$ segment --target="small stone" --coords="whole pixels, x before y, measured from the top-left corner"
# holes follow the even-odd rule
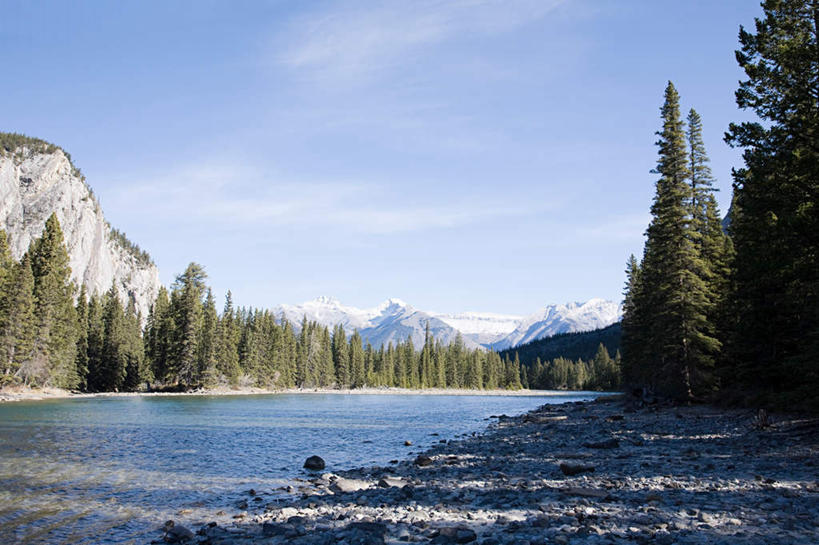
[[[564,462],[559,465],[559,467],[562,473],[567,476],[572,476],[580,474],[586,472],[594,472],[596,467],[592,465],[576,464],[572,464]]]
[[[303,468],[310,470],[323,470],[325,467],[325,461],[321,457],[314,455],[307,458],[304,464]]]
[[[583,446],[587,448],[598,449],[611,449],[619,447],[619,441],[615,438],[611,438],[603,441],[585,443]]]

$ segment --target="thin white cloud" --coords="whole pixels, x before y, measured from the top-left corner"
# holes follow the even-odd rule
[[[395,185],[351,182],[299,182],[271,180],[271,175],[239,162],[232,168],[224,162],[211,165],[201,163],[148,179],[118,182],[116,192],[109,195],[109,203],[118,208],[137,209],[156,220],[170,225],[191,222],[245,229],[260,226],[287,226],[300,229],[321,229],[360,235],[384,235],[461,227],[512,217],[523,217],[553,209],[556,203],[532,204],[510,196],[510,203],[463,199],[457,202],[412,202],[402,205],[405,195],[395,194]]]
[[[640,237],[645,231],[651,218],[648,212],[620,215],[606,218],[599,222],[594,224],[588,225],[579,229],[578,234],[585,237],[601,240],[611,240],[622,241],[633,240],[637,237]]]
[[[457,36],[474,34],[483,35],[505,32],[540,19],[564,0],[418,0],[414,1],[392,0],[364,6],[344,3],[324,13],[312,13],[295,21],[286,36],[290,44],[279,58],[280,62],[292,68],[309,71],[315,76],[353,81],[392,66],[420,48],[440,43]]]

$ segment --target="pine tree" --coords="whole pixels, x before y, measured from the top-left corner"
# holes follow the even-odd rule
[[[30,380],[29,376],[30,362],[34,345],[36,322],[35,318],[34,281],[29,254],[25,253],[20,263],[13,266],[12,273],[8,279],[4,299],[4,318],[0,326],[0,360],[2,364],[4,377],[12,376],[22,380],[27,384]]]
[[[104,350],[105,341],[104,304],[98,295],[93,294],[89,300],[87,322],[87,337],[88,371],[86,383],[86,388],[90,391],[104,391],[108,385],[103,384]]]
[[[649,351],[648,325],[644,315],[648,309],[645,301],[646,295],[642,290],[641,269],[633,253],[627,262],[626,271],[627,278],[623,304],[622,332],[621,345],[624,355],[623,375],[626,383],[631,386],[641,386],[649,384],[650,378],[649,373],[651,369],[650,361],[647,355]]]
[[[201,379],[198,366],[199,345],[202,314],[202,301],[205,287],[204,282],[207,276],[202,266],[196,263],[191,263],[181,275],[177,276],[173,286],[171,305],[175,323],[175,349],[173,357],[172,372],[175,380],[187,388],[199,383]]]
[[[217,344],[217,337],[218,317],[212,292],[208,287],[206,294],[205,302],[203,304],[201,326],[198,336],[199,340],[197,361],[198,373],[202,380],[203,385],[207,387],[214,387],[218,382],[218,373],[216,356]]]
[[[713,299],[709,291],[709,269],[698,249],[699,240],[693,227],[689,162],[683,121],[680,116],[679,97],[673,85],[669,81],[662,109],[663,127],[658,133],[659,158],[655,172],[661,176],[656,185],[656,194],[651,210],[653,217],[648,229],[641,276],[641,306],[645,313],[646,334],[640,336],[649,343],[651,352],[639,365],[651,367],[644,373],[649,377],[649,383],[661,393],[680,399],[690,399],[710,392],[715,355],[721,347],[708,314],[713,311]]]
[[[77,347],[75,359],[75,366],[77,370],[78,382],[77,388],[84,391],[88,389],[88,373],[89,369],[88,364],[88,302],[86,289],[84,283],[80,289],[80,293],[78,297],[76,306],[77,328]]]
[[[819,6],[815,0],[764,0],[763,17],[756,20],[754,33],[740,28],[739,39],[741,48],[736,54],[737,61],[748,77],[735,93],[739,108],[754,111],[760,121],[731,124],[727,140],[731,145],[743,148],[744,168],[735,171],[731,228],[736,254],[731,302],[733,314],[737,317],[730,345],[731,367],[725,375],[739,388],[787,396],[795,401],[816,405],[815,392],[819,382],[819,216],[817,209],[819,194],[819,108],[817,104],[819,73]]]
[[[224,308],[219,323],[217,339],[216,360],[220,377],[227,381],[232,385],[236,385],[240,374],[238,351],[239,334],[234,313],[232,301],[232,294],[228,290],[226,297]]]
[[[357,329],[356,329],[350,339],[349,344],[349,357],[351,372],[352,388],[358,388],[363,387],[365,383],[364,358],[363,341]]]
[[[349,352],[347,342],[346,335],[342,326],[339,323],[334,329],[332,337],[332,342],[333,360],[335,368],[336,382],[339,388],[348,388],[351,382],[350,377]]]
[[[33,242],[29,251],[31,258],[31,267],[34,278],[35,312],[37,324],[34,348],[33,362],[43,374],[37,380],[42,384],[46,383],[65,388],[75,388],[79,381],[75,365],[76,341],[76,317],[73,299],[75,286],[70,279],[71,270],[62,232],[56,214],[52,214],[46,222],[42,237]]]
[[[124,310],[118,296],[116,288],[113,284],[105,296],[105,304],[103,316],[104,325],[101,362],[96,375],[98,391],[119,391],[123,389],[128,365],[128,352],[127,327]]]

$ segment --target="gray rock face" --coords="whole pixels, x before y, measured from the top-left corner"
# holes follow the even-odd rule
[[[156,265],[141,258],[114,237],[98,203],[81,176],[73,167],[63,151],[58,149],[49,153],[35,152],[22,148],[16,154],[0,155],[0,227],[8,233],[13,257],[18,260],[28,248],[31,241],[41,235],[46,219],[55,212],[65,235],[73,278],[77,285],[84,284],[89,294],[103,294],[114,284],[123,303],[132,297],[144,320],[161,286]]]

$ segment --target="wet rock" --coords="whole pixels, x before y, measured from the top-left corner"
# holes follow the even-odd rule
[[[596,442],[592,442],[584,443],[584,447],[588,448],[597,449],[609,449],[618,448],[620,445],[619,441],[615,438],[611,438],[603,441]]]
[[[305,469],[317,471],[325,469],[325,461],[321,457],[314,455],[307,458],[303,466]]]
[[[469,543],[475,541],[477,538],[475,531],[467,527],[462,526],[458,527],[444,527],[437,530],[437,534],[431,541],[431,543],[442,544],[456,543],[461,544]]]
[[[400,488],[404,487],[407,483],[403,479],[395,477],[382,477],[378,482],[378,487],[383,488],[390,488],[395,487]]]
[[[347,493],[360,491],[369,488],[370,484],[369,482],[355,479],[349,479],[338,477],[331,485],[330,487],[334,492]]]
[[[195,535],[192,531],[181,525],[176,524],[173,520],[168,520],[164,526],[165,533],[163,537],[163,540],[168,543],[183,543],[188,541],[194,539]]]
[[[562,462],[559,466],[562,473],[567,476],[572,476],[588,472],[594,472],[596,467],[592,465],[582,464],[578,464]]]
[[[428,466],[432,464],[433,463],[433,459],[428,456],[424,455],[420,455],[418,456],[417,456],[414,462],[416,466],[423,467]]]

